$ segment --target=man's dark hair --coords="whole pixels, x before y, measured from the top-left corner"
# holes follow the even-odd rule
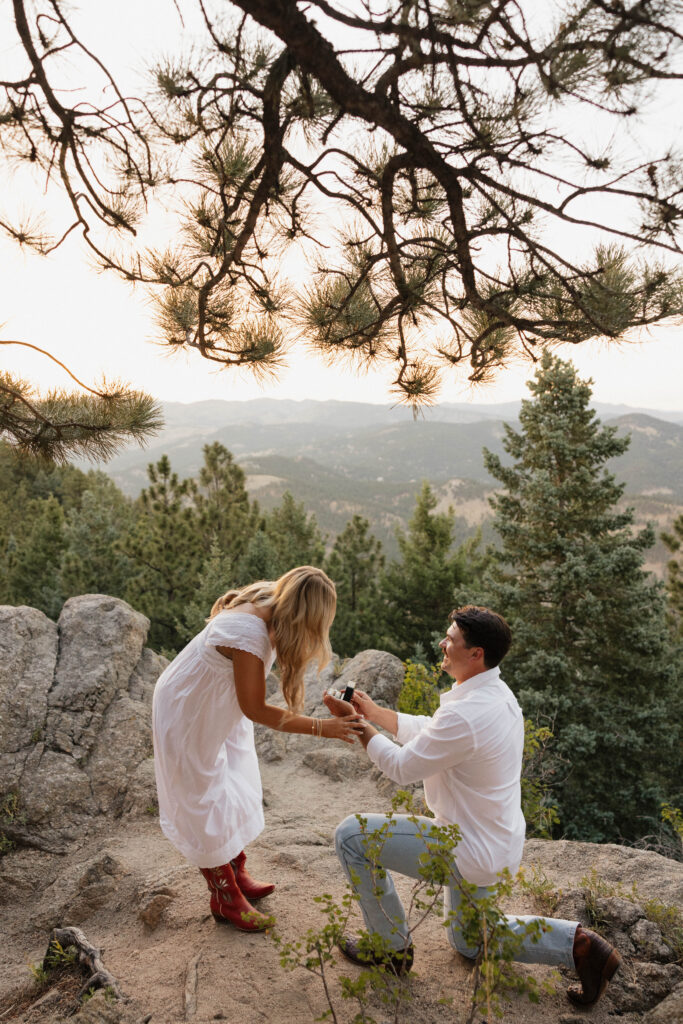
[[[486,607],[468,605],[450,612],[449,620],[458,626],[467,647],[481,647],[484,652],[484,663],[489,669],[497,666],[508,651],[512,640],[510,627],[504,618]]]

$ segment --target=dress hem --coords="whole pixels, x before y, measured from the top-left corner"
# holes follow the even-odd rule
[[[220,866],[233,859],[265,829],[265,822],[263,818],[259,823],[250,823],[245,825],[231,836],[222,846],[206,851],[191,847],[175,835],[160,822],[162,831],[166,837],[172,844],[186,859],[191,864],[199,868],[212,868]]]

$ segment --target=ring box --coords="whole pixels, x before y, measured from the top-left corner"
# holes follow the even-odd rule
[[[355,681],[350,681],[343,691],[330,688],[327,692],[332,696],[338,699],[351,703],[355,690],[356,685]]]

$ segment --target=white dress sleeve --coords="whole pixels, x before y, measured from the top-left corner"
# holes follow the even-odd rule
[[[271,661],[272,651],[266,625],[258,616],[248,613],[226,610],[215,616],[207,625],[204,640],[205,646],[210,647],[226,646],[251,653],[259,657],[267,668]]]

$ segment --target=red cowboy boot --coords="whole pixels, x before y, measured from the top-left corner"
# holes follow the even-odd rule
[[[243,850],[239,855],[230,862],[234,872],[237,883],[245,897],[249,900],[257,900],[269,895],[276,889],[274,884],[258,882],[253,880],[246,869],[246,855]]]
[[[230,863],[214,868],[199,868],[206,880],[211,894],[210,909],[216,921],[220,923],[230,923],[241,930],[253,932],[265,930],[271,919],[253,908],[247,900],[238,885]]]

